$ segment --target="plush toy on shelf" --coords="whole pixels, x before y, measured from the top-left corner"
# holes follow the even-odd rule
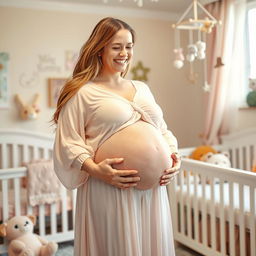
[[[229,158],[229,154],[228,152],[224,152],[216,153],[208,152],[208,153],[203,156],[202,156],[200,160],[208,163],[217,165],[222,167],[226,167],[230,168],[231,167],[231,163]]]
[[[40,111],[39,107],[38,106],[39,96],[40,98],[39,94],[35,94],[34,100],[33,100],[32,104],[25,104],[21,98],[20,95],[16,94],[15,97],[16,102],[19,104],[20,110],[20,115],[21,119],[26,120],[33,120],[37,118]]]
[[[183,50],[182,48],[178,48],[173,50],[175,54],[174,66],[178,69],[182,68],[184,64],[184,59]]]
[[[9,242],[8,249],[8,255],[11,256],[51,256],[55,255],[56,251],[57,251],[58,247],[57,243],[53,242],[49,242],[36,234],[33,234],[33,229],[36,222],[36,217],[31,215],[32,216],[16,216],[7,221],[7,222],[0,225],[0,234],[2,237],[6,237]]]
[[[256,79],[249,79],[249,86],[252,90],[252,91],[248,93],[246,100],[249,107],[256,107]]]

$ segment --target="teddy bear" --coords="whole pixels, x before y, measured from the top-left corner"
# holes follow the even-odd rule
[[[249,107],[256,107],[256,79],[249,79],[249,86],[252,90],[252,91],[248,93],[246,100]]]
[[[182,68],[184,64],[184,59],[183,50],[182,48],[178,48],[173,50],[175,54],[174,66],[178,69]]]
[[[49,242],[36,234],[33,234],[33,229],[36,222],[36,217],[31,215],[32,216],[17,216],[13,217],[5,223],[0,225],[0,235],[7,238],[9,242],[8,249],[8,255],[11,256],[51,256],[55,255],[56,251],[57,251],[58,247],[57,243],[53,242]]]
[[[208,153],[202,156],[200,160],[208,163],[217,165],[222,167],[226,167],[230,168],[231,167],[231,163],[229,157],[229,153],[227,152],[219,152],[214,154],[213,152],[208,152]]]

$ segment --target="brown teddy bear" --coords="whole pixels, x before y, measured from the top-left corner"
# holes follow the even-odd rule
[[[0,225],[0,235],[7,238],[9,242],[8,251],[8,256],[51,256],[55,255],[56,251],[57,251],[58,247],[57,243],[53,242],[49,242],[36,234],[33,234],[33,229],[36,222],[36,216],[15,216],[6,222]]]

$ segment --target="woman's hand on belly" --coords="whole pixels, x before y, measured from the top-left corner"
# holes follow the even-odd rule
[[[160,184],[161,186],[165,186],[169,184],[175,177],[179,172],[179,171],[181,164],[181,159],[178,153],[173,153],[172,152],[171,157],[173,161],[173,165],[172,168],[165,170],[164,174],[161,178],[160,180]]]
[[[137,170],[118,170],[113,168],[112,165],[117,165],[123,162],[125,160],[122,158],[108,158],[96,164],[95,162],[92,163],[92,159],[88,160],[91,162],[89,164],[84,163],[83,168],[85,170],[93,177],[97,178],[105,182],[118,188],[126,189],[127,188],[134,187],[136,186],[138,181],[140,181],[140,177],[135,175],[139,173],[138,172]]]

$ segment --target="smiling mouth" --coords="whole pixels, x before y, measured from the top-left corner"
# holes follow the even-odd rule
[[[128,61],[128,59],[123,59],[125,60],[115,60],[113,61],[119,64],[126,64]]]

